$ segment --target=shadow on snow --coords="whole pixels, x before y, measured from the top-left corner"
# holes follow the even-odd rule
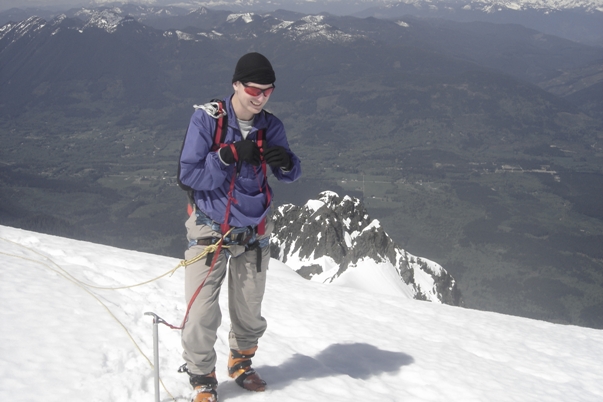
[[[296,354],[283,363],[277,366],[263,366],[257,367],[257,371],[268,384],[267,390],[279,390],[285,388],[296,380],[307,380],[342,375],[346,375],[355,379],[367,380],[371,377],[385,373],[395,373],[403,367],[414,363],[414,359],[409,355],[399,352],[386,351],[365,343],[354,343],[350,344],[332,344],[313,358],[302,354]],[[218,391],[221,399],[238,394],[243,390],[233,381],[227,381],[220,384]],[[175,400],[187,399],[182,396]]]
[[[265,366],[257,367],[257,371],[268,384],[268,390],[277,390],[285,388],[294,381],[302,379],[306,380],[341,375],[346,375],[352,378],[366,380],[373,376],[379,375],[383,373],[395,373],[402,367],[412,364],[415,360],[410,356],[400,352],[386,351],[365,343],[354,343],[350,344],[332,344],[313,358],[302,354],[296,354],[283,363],[277,366]]]

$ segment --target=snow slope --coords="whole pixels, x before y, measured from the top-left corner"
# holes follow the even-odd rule
[[[345,287],[334,287],[305,280],[276,260],[272,260],[263,313],[270,323],[254,362],[270,388],[264,393],[252,394],[237,387],[225,374],[228,320],[225,314],[217,345],[220,401],[292,402],[297,401],[513,401],[603,401],[603,331],[544,322],[365,292]],[[161,276],[179,265],[176,259],[118,249],[0,226],[0,401],[91,402],[154,401],[152,341],[152,318],[143,314],[151,310],[176,325],[184,317],[183,269],[142,286],[117,290],[92,289],[81,282],[109,288],[135,284]],[[161,401],[185,401],[190,392],[186,376],[175,371],[182,362],[178,332],[161,325],[160,334]],[[227,302],[225,286],[221,295],[224,310]]]

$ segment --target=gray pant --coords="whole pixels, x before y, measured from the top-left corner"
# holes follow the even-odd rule
[[[215,368],[217,359],[214,347],[222,317],[219,301],[220,290],[228,269],[228,299],[231,324],[229,339],[229,348],[239,350],[246,350],[257,346],[259,339],[266,330],[267,324],[261,313],[261,305],[265,289],[266,277],[270,255],[269,246],[262,249],[262,266],[260,272],[257,272],[257,250],[246,251],[241,245],[228,248],[230,259],[223,249],[208,278],[211,262],[204,258],[185,268],[185,298],[188,305],[193,295],[206,277],[206,281],[191,307],[188,318],[182,333],[183,357],[191,374],[209,374]],[[186,223],[188,240],[192,240],[211,237],[221,237],[220,233],[213,231],[210,226],[196,224],[196,217],[194,212]],[[195,245],[185,252],[185,259],[189,260],[203,252],[206,246]],[[268,219],[265,234],[259,238],[270,236],[273,225]]]

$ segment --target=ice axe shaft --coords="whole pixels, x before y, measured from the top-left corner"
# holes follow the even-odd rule
[[[159,348],[158,329],[158,325],[164,321],[163,319],[152,312],[147,312],[143,315],[148,315],[153,317],[153,343],[154,365],[154,372],[155,380],[154,378],[155,392],[155,402],[160,402],[160,392],[159,387],[160,383],[159,366]]]

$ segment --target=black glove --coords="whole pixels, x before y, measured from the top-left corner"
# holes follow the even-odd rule
[[[220,149],[220,158],[227,164],[231,164],[240,161],[244,161],[256,166],[260,166],[260,150],[256,143],[250,140],[241,140],[243,141],[238,141],[233,144],[237,154],[237,159],[234,154],[229,144],[227,146]]]
[[[264,159],[270,166],[283,168],[285,170],[291,170],[292,166],[292,162],[290,157],[288,153],[284,147],[280,146],[275,146],[269,148],[264,151]]]

